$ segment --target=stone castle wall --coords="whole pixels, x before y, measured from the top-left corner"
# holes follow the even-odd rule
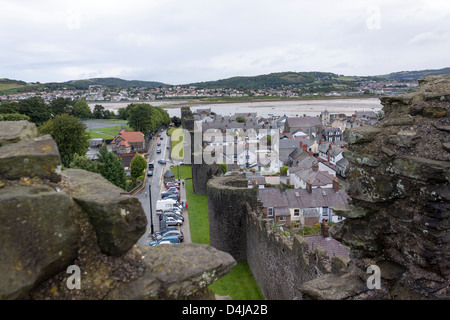
[[[208,181],[208,201],[210,236],[210,245],[222,251],[228,252],[238,261],[247,261],[258,284],[263,294],[266,299],[293,299],[301,297],[299,289],[301,284],[331,271],[331,261],[324,248],[318,247],[313,250],[309,249],[305,239],[298,236],[291,237],[275,228],[266,220],[261,218],[261,209],[258,205],[256,188],[247,188],[247,180],[242,175],[229,175],[224,177],[217,177]]]
[[[383,105],[384,118],[374,126],[345,130],[345,137],[350,149],[344,153],[350,164],[347,173],[349,187],[350,205],[334,211],[347,219],[331,228],[330,235],[351,247],[352,259],[348,273],[356,276],[363,284],[367,277],[365,273],[369,265],[378,265],[381,273],[381,289],[367,292],[348,290],[343,298],[350,299],[422,299],[450,298],[449,282],[450,278],[450,192],[449,184],[450,178],[450,75],[424,78],[420,83],[420,91],[411,94],[380,98]],[[314,298],[330,296],[333,286],[323,289],[324,280],[328,283],[341,283],[342,277],[316,279],[306,284],[303,289],[304,293]]]
[[[334,258],[330,261],[317,252],[310,252],[300,237],[289,238],[270,226],[258,216],[258,210],[255,198],[256,191],[245,189],[243,180],[240,186],[238,177],[214,178],[208,182],[211,245],[216,245],[241,260],[246,259],[265,297],[271,299],[450,299],[450,187],[450,75],[424,78],[420,83],[420,90],[412,94],[381,98],[384,116],[375,126],[355,128],[345,131],[345,138],[350,147],[344,154],[350,164],[346,174],[349,184],[347,191],[350,197],[349,205],[332,209],[346,219],[329,229],[331,236],[351,248],[351,261],[347,264]],[[381,289],[370,290],[366,282],[371,274],[367,272],[368,267],[375,265],[380,268]],[[236,201],[246,202],[246,208]]]
[[[36,126],[26,121],[0,122],[0,299],[215,299],[208,285],[229,272],[236,262],[230,255],[205,245],[191,244],[164,245],[153,247],[136,243],[146,230],[147,219],[139,200],[95,173],[72,169],[61,171],[61,162],[57,145],[50,135],[38,136]],[[66,284],[71,273],[67,273],[67,268],[73,265],[80,269],[80,289],[70,290]]]

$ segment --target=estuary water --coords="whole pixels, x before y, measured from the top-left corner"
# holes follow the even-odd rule
[[[378,98],[353,99],[328,99],[306,100],[261,101],[222,103],[203,103],[199,101],[186,100],[186,101],[175,100],[161,101],[149,101],[145,102],[155,106],[163,107],[171,116],[181,116],[181,106],[189,106],[193,112],[198,109],[210,108],[212,112],[222,115],[228,115],[238,113],[257,113],[257,115],[266,117],[272,114],[283,116],[304,116],[302,115],[313,116],[319,115],[322,111],[326,110],[331,113],[342,113],[347,115],[351,115],[356,111],[372,111],[377,112],[383,108]],[[101,104],[107,109],[114,111],[120,108],[125,108],[132,101],[123,101],[119,102],[106,102],[88,103],[92,109],[96,104]],[[142,100],[134,103],[145,103]]]

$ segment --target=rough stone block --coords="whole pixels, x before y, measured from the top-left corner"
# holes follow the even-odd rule
[[[88,215],[97,235],[98,243],[101,251],[109,255],[120,256],[131,248],[145,232],[147,224],[147,219],[142,207],[138,199],[132,197],[122,189],[114,185],[98,174],[76,169],[70,169],[63,172],[68,178],[68,182],[73,186],[71,196],[75,201]]]
[[[2,276],[0,283],[0,299],[7,299],[26,298],[28,293],[41,282],[62,271],[76,259],[77,255],[79,231],[73,220],[73,206],[68,195],[62,192],[57,192],[48,187],[43,186],[39,187],[12,187],[6,186],[0,190],[0,272]]]
[[[57,145],[50,135],[46,135],[39,137],[30,139],[7,145],[0,147],[0,176],[10,180],[19,179],[22,177],[38,177],[44,179],[48,179],[54,182],[59,182],[61,179],[60,173],[58,172],[61,165],[61,160]]]
[[[381,159],[378,157],[371,155],[354,152],[347,150],[343,152],[343,155],[349,162],[354,163],[359,165],[375,167],[379,166],[381,163]]]
[[[0,147],[7,144],[20,142],[21,141],[26,140],[37,137],[37,130],[36,125],[25,120],[21,120],[19,121],[0,121]]]
[[[348,205],[337,206],[332,208],[334,213],[339,216],[342,216],[348,219],[356,219],[363,218],[367,217],[370,213],[370,212],[362,208],[346,204]]]
[[[140,278],[128,284],[122,284],[109,293],[106,298],[114,300],[119,299],[135,300],[150,299],[195,299],[204,298],[204,294],[208,295],[208,286],[226,274],[236,265],[236,261],[227,253],[217,250],[210,246],[192,243],[191,244],[162,245],[155,247],[136,245],[141,252],[146,266],[146,269]]]
[[[373,126],[363,126],[365,127],[361,127],[345,130],[344,133],[344,140],[348,142],[348,144],[352,145],[353,144],[360,144],[370,142],[374,140],[375,136],[381,132],[381,129]]]
[[[357,276],[349,274],[343,276],[339,276],[331,273],[307,282],[300,287],[300,289],[305,299],[330,300],[340,300],[352,297],[368,290],[366,284]]]
[[[432,181],[441,182],[450,181],[450,162],[446,161],[439,161],[420,157],[410,156],[406,156],[404,157],[395,159],[392,164],[387,170],[389,172],[393,172],[400,175],[419,180],[426,181]]]
[[[388,142],[392,144],[394,144],[400,147],[406,147],[410,148],[414,146],[418,143],[421,138],[415,131],[409,130],[404,130],[406,131],[401,131],[396,135],[392,135],[388,136]]]

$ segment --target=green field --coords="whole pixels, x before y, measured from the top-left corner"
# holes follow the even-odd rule
[[[117,136],[120,131],[121,131],[123,127],[127,130],[131,130],[131,129],[125,122],[122,124],[119,123],[117,126],[110,126],[99,128],[90,129],[86,130],[90,133],[92,139],[97,138],[112,139]],[[111,123],[117,123],[115,122],[108,122]]]
[[[196,195],[193,191],[191,166],[178,166],[179,178],[185,179],[186,195],[188,204],[189,218],[189,224],[192,242],[196,243],[209,245],[209,232],[208,209],[208,199],[207,195]],[[211,285],[210,288],[216,294],[223,296],[229,295],[234,300],[263,300],[264,298],[252,274],[247,262],[239,262],[229,273]],[[173,167],[172,170],[178,179],[177,167]]]

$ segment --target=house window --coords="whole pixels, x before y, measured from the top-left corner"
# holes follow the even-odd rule
[[[269,207],[267,210],[267,215],[270,217],[274,216],[273,215],[273,207]]]
[[[328,216],[329,214],[329,208],[327,207],[323,207],[322,210],[322,215],[324,216]]]
[[[296,217],[300,216],[300,209],[294,209],[294,217]]]
[[[279,217],[279,221],[286,221],[286,217],[284,215],[283,217]]]

